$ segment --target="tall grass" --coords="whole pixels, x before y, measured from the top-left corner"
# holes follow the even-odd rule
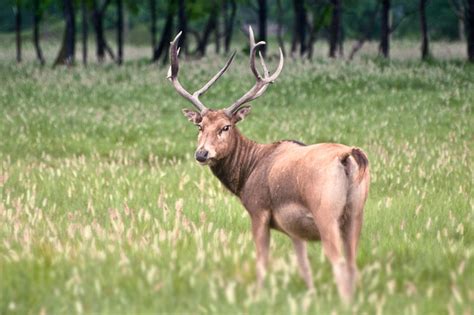
[[[340,306],[330,268],[317,243],[308,249],[315,278],[316,294],[308,294],[299,275],[289,239],[277,233],[272,233],[271,266],[265,289],[256,295],[254,255],[247,214],[237,200],[224,190],[208,169],[200,167],[192,159],[197,131],[181,114],[181,108],[189,106],[174,91],[165,79],[166,69],[140,62],[131,62],[120,68],[108,65],[68,69],[41,69],[32,64],[12,65],[5,61],[0,62],[0,194],[0,313],[24,314],[83,313],[237,313],[320,314],[345,312],[359,314],[470,314],[474,302],[472,164],[473,137],[474,67],[460,63],[436,62],[431,63],[362,61],[351,64],[323,61],[306,63],[288,60],[280,79],[268,89],[266,95],[253,103],[253,114],[239,126],[249,138],[264,142],[293,138],[309,143],[333,141],[361,147],[368,153],[373,176],[358,256],[361,276],[354,305],[346,310]],[[253,84],[246,57],[241,53],[232,67],[203,100],[210,107],[225,107],[243,93]],[[199,61],[183,61],[181,80],[188,89],[196,89],[214,73],[225,60],[213,57]]]

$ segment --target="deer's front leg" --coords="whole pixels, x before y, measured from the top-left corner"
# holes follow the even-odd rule
[[[309,262],[307,253],[306,242],[302,240],[296,238],[292,238],[293,243],[299,267],[300,274],[303,279],[304,280],[309,291],[314,291],[314,288],[312,275],[311,266]]]
[[[271,215],[269,211],[258,211],[260,212],[251,215],[252,225],[252,231],[253,237],[256,247],[257,259],[256,263],[257,281],[257,288],[260,289],[263,287],[265,277],[268,263],[269,250],[270,238],[270,217]]]

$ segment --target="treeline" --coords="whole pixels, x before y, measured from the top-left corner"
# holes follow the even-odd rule
[[[200,57],[206,54],[209,44],[212,43],[216,53],[229,52],[234,33],[245,24],[255,24],[257,40],[266,41],[269,36],[275,36],[284,53],[296,57],[311,59],[314,54],[314,46],[317,40],[327,40],[329,45],[328,56],[332,58],[345,58],[351,61],[368,40],[379,40],[379,54],[385,58],[390,58],[390,36],[397,30],[407,36],[420,38],[420,55],[422,59],[430,59],[430,29],[440,30],[439,24],[444,26],[444,33],[451,37],[454,29],[459,39],[467,41],[467,59],[474,63],[474,0],[271,0],[82,0],[11,0],[16,36],[16,60],[22,62],[22,26],[27,24],[31,25],[37,59],[42,66],[46,62],[41,47],[40,28],[45,14],[60,13],[65,25],[60,49],[53,65],[72,65],[76,63],[76,41],[80,37],[82,44],[82,63],[87,64],[89,56],[88,45],[89,35],[95,39],[95,54],[98,61],[102,62],[108,58],[120,65],[124,59],[124,33],[129,24],[148,24],[151,50],[150,59],[154,62],[167,62],[169,43],[178,31],[183,31],[180,41],[181,54]],[[345,52],[344,41],[349,38],[354,39],[349,51]],[[106,38],[111,34],[110,30],[114,30],[115,38]],[[22,17],[26,15],[31,18],[25,23]],[[109,44],[112,39],[115,43],[114,48]]]

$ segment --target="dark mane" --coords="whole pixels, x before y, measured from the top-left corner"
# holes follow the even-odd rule
[[[301,146],[307,146],[306,144],[300,141],[296,140],[290,140],[287,139],[279,141],[279,143],[285,142],[289,142],[294,143]]]

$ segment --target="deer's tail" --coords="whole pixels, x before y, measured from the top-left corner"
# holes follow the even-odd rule
[[[355,176],[355,179],[360,183],[368,171],[369,167],[369,163],[368,158],[364,151],[363,152],[360,148],[354,147],[351,150],[342,156],[341,161],[344,166],[346,170],[346,173],[350,173],[348,160],[349,157],[352,157],[358,166],[358,172]]]
[[[353,149],[352,147],[351,155],[359,166],[359,172],[357,176],[357,180],[360,182],[364,177],[367,171],[368,171],[369,163],[368,158],[364,151],[358,148],[354,147]]]

